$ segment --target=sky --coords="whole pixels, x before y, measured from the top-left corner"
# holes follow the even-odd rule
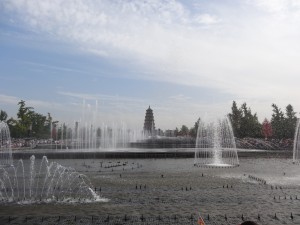
[[[100,123],[125,123],[133,127],[142,128],[146,109],[150,106],[154,112],[156,128],[173,129],[184,124],[191,128],[199,117],[222,117],[230,112],[233,100],[240,106],[245,101],[261,122],[265,118],[271,119],[273,102],[283,110],[290,103],[298,113],[300,109],[300,1],[296,0],[46,0],[42,1],[28,0],[1,0],[0,6],[0,108],[14,118],[18,109],[17,103],[22,99],[37,112],[45,114],[49,111],[56,120],[72,123],[92,115]]]

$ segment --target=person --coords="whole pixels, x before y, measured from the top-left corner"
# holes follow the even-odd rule
[[[198,222],[197,220],[198,225],[205,225],[205,223],[201,216],[199,214]]]
[[[258,225],[258,224],[252,221],[246,221],[241,224],[239,225]]]

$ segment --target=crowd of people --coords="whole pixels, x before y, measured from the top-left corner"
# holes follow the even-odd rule
[[[236,138],[236,142],[237,148],[248,149],[255,149],[274,150],[292,150],[293,148],[293,139],[272,139],[254,138]]]
[[[294,142],[293,139],[273,139],[253,138],[236,138],[236,144],[237,148],[246,149],[253,149],[274,150],[292,150]],[[51,139],[32,139],[12,138],[11,141],[11,147],[15,149],[22,148],[35,148],[37,145],[60,144],[59,140],[56,141]],[[180,146],[175,145],[179,143],[175,142],[172,144],[170,144],[162,147],[171,148],[175,146],[178,147]],[[189,140],[188,143],[190,148],[193,144],[193,141]]]
[[[32,139],[24,138],[26,139],[20,138],[12,138],[11,141],[11,147],[15,149],[22,148],[35,148],[37,145],[42,144],[51,144],[53,142],[52,139]]]

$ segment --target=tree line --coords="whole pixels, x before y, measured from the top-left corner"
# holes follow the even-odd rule
[[[194,126],[189,129],[186,125],[182,125],[180,129],[179,129],[176,127],[174,134],[174,136],[188,136],[196,138],[199,125],[201,119],[199,117],[198,119],[194,124]]]
[[[269,138],[284,139],[289,138],[293,139],[295,131],[297,120],[296,113],[293,108],[292,104],[288,104],[285,109],[285,112],[275,104],[274,103],[271,105],[272,109],[272,115],[269,121],[266,117],[262,123],[259,122],[256,113],[252,113],[251,109],[244,103],[238,108],[236,103],[234,100],[231,109],[231,113],[228,114],[230,121],[231,121],[235,137],[242,138],[248,137],[259,138]]]
[[[55,120],[54,122],[49,112],[46,116],[39,113],[35,112],[33,107],[28,107],[23,99],[18,104],[19,108],[17,114],[17,118],[15,119],[12,117],[8,119],[8,115],[4,110],[0,110],[0,121],[3,121],[7,123],[10,129],[11,137],[16,138],[33,138],[31,137],[38,138],[49,138],[51,133],[51,127],[59,122]]]
[[[243,103],[239,108],[234,100],[233,100],[231,111],[228,115],[229,119],[231,122],[234,134],[235,137],[240,138],[250,137],[251,138],[272,138],[281,139],[294,138],[294,136],[297,120],[296,113],[294,110],[292,105],[288,104],[286,107],[284,112],[274,103],[271,105],[272,109],[272,115],[269,121],[266,117],[262,123],[260,123],[257,116],[257,113],[253,113],[250,107],[247,106],[247,103]],[[186,125],[182,125],[181,129],[175,128],[175,136],[187,136],[196,137],[199,124],[201,118],[198,118],[193,127],[189,129]]]
[[[228,116],[231,122],[235,137],[240,138],[250,137],[253,138],[274,138],[279,139],[294,138],[294,134],[297,121],[296,113],[293,108],[293,106],[289,104],[286,106],[284,111],[275,104],[271,105],[273,111],[270,121],[266,118],[261,124],[258,119],[257,113],[253,113],[250,107],[249,108],[245,102],[239,108],[234,100],[229,115]],[[19,107],[16,120],[12,117],[8,119],[6,111],[0,110],[0,121],[6,121],[11,131],[11,137],[16,138],[25,138],[29,137],[36,138],[44,138],[46,139],[52,137],[60,136],[60,134],[51,134],[59,121],[54,121],[49,113],[45,115],[35,112],[33,107],[28,107],[23,99],[18,104]],[[174,132],[174,136],[185,136],[196,137],[200,119],[198,118],[193,127],[189,128],[185,125],[182,125],[180,129],[176,128]],[[68,129],[64,126],[64,132]],[[59,129],[57,133],[61,132]]]

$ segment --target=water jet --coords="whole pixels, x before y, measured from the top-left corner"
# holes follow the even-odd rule
[[[236,145],[231,124],[227,116],[223,119],[219,119],[209,123],[205,123],[202,121],[199,122],[196,141],[195,154],[194,164],[200,167],[203,166],[210,168],[221,168],[234,167],[239,165],[238,155],[237,154]]]

